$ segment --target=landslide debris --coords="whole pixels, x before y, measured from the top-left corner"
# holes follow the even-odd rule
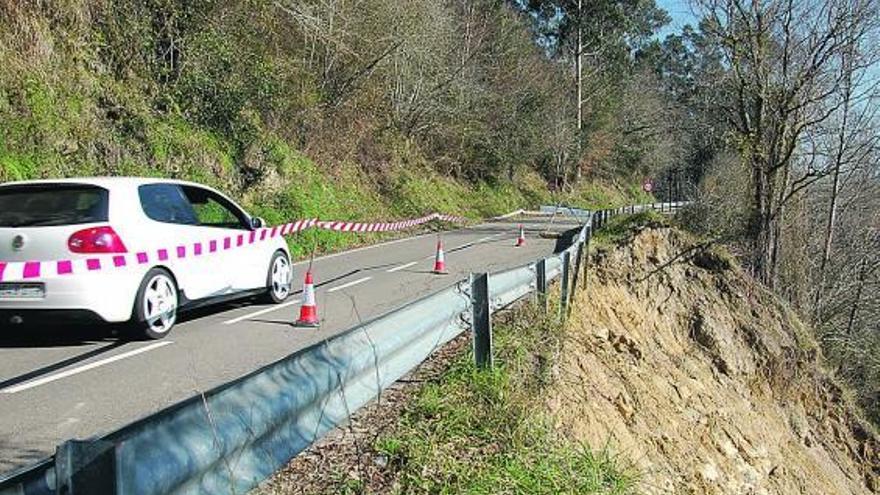
[[[628,460],[641,475],[637,492],[654,494],[683,493],[789,494],[876,493],[880,488],[880,446],[877,433],[863,421],[843,388],[821,367],[821,354],[809,331],[788,308],[773,295],[755,285],[723,250],[698,244],[684,232],[658,225],[637,228],[593,255],[585,293],[579,291],[559,361],[550,405],[561,431],[596,448],[606,446]]]

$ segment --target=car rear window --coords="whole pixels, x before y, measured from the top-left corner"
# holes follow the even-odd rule
[[[60,226],[100,222],[107,222],[108,216],[109,192],[105,189],[87,184],[59,184],[30,184],[10,186],[0,186],[0,227]]]

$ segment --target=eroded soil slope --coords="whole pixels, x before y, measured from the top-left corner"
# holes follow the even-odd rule
[[[628,241],[594,254],[586,292],[578,294],[566,344],[559,363],[557,389],[550,400],[561,429],[599,449],[606,444],[641,472],[640,493],[876,493],[880,488],[880,445],[876,432],[859,419],[845,393],[820,367],[821,356],[807,329],[775,297],[753,285],[725,255],[714,249],[698,249],[684,233],[665,227],[637,230]]]

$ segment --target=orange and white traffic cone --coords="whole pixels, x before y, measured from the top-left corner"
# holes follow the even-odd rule
[[[445,263],[445,257],[443,249],[442,239],[438,235],[438,240],[436,249],[435,262],[433,272],[435,274],[447,274]]]
[[[515,247],[520,247],[525,245],[525,240],[524,229],[522,225],[520,225],[519,234],[519,235],[516,242]]]
[[[300,308],[300,314],[299,318],[294,324],[294,326],[301,327],[308,327],[315,328],[321,326],[317,314],[317,308],[316,304],[313,279],[311,269],[306,272],[303,290],[303,302]]]

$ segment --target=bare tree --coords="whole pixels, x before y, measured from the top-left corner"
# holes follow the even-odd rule
[[[822,154],[831,172],[831,180],[821,253],[813,298],[813,321],[818,318],[825,290],[828,267],[833,251],[842,187],[852,180],[853,174],[863,169],[874,165],[874,152],[880,140],[877,118],[879,107],[875,97],[876,82],[872,84],[863,78],[853,79],[854,75],[849,69],[853,55],[851,51],[843,54],[841,68],[844,72],[840,96],[841,102],[837,117],[830,125],[827,134],[831,137],[828,149]],[[853,187],[862,188],[865,183],[854,183]]]
[[[755,276],[772,288],[776,284],[780,228],[788,201],[815,181],[832,173],[835,167],[831,164],[816,168],[799,156],[809,143],[805,142],[805,134],[835,114],[844,101],[839,95],[847,80],[874,64],[877,54],[872,47],[880,21],[877,0],[769,0],[697,0],[696,5],[707,20],[705,29],[723,48],[727,70],[723,79],[724,99],[720,105],[734,131],[736,142],[751,170],[751,211],[748,231],[752,247],[751,262]]]

